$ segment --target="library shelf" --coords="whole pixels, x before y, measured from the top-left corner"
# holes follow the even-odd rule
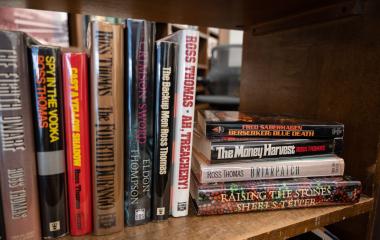
[[[243,61],[240,84],[240,110],[264,114],[285,114],[321,120],[339,121],[345,124],[345,150],[343,155],[346,165],[346,173],[362,181],[363,185],[363,192],[371,197],[363,197],[359,203],[354,205],[331,207],[205,217],[192,216],[130,228],[126,227],[125,232],[105,237],[89,237],[88,239],[245,239],[283,239],[317,227],[337,223],[331,226],[338,230],[342,239],[380,239],[380,231],[377,227],[380,222],[379,206],[380,186],[380,83],[379,79],[380,33],[379,22],[380,0],[288,0],[284,1],[268,0],[228,0],[222,1],[206,0],[106,0],[0,0],[0,7],[18,7],[86,14],[122,17],[142,18],[159,22],[188,24],[193,25],[244,30]],[[361,214],[362,217],[343,220]],[[207,64],[204,57],[201,67]]]
[[[373,198],[363,195],[358,203],[351,205],[285,210],[246,213],[214,216],[195,216],[193,211],[188,217],[176,218],[171,218],[167,221],[157,222],[153,222],[143,225],[132,227],[126,227],[123,232],[105,236],[86,236],[85,239],[94,240],[100,239],[115,240],[123,239],[134,240],[155,240],[163,239],[167,240],[188,239],[206,240],[234,239],[238,240],[249,239],[257,240],[268,239],[285,239],[308,231],[344,220],[371,211],[373,207]],[[69,240],[84,239],[69,236],[64,240]]]

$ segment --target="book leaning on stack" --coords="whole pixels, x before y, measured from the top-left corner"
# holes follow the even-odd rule
[[[192,178],[190,191],[196,207],[198,215],[206,215],[280,209],[322,206],[355,203],[359,201],[361,190],[361,183],[348,176],[344,176],[344,160],[339,156],[343,149],[343,141],[344,125],[336,122],[321,122],[278,116],[257,116],[252,114],[232,111],[219,111],[203,110],[198,112],[197,126],[194,132],[194,139],[192,165]]]

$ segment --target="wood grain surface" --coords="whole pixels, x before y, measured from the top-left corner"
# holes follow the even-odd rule
[[[265,114],[288,114],[315,119],[340,121],[345,124],[344,149],[343,157],[346,163],[346,173],[360,179],[364,186],[364,190],[367,194],[374,195],[374,189],[379,189],[380,177],[380,168],[376,168],[380,130],[380,66],[380,29],[378,25],[380,21],[380,1],[366,1],[363,15],[286,30],[260,36],[253,36],[251,29],[246,29],[244,40],[243,64],[241,84],[241,110]],[[366,234],[366,222],[352,222],[351,227],[346,225],[340,230],[353,239],[357,239]],[[356,227],[363,224],[363,228]],[[377,216],[380,210],[376,210]]]
[[[204,240],[234,240],[251,239],[255,240],[272,239],[283,239],[300,234],[319,227],[343,220],[347,218],[365,213],[372,209],[373,199],[363,196],[359,203],[352,205],[303,209],[272,211],[216,216],[207,216],[201,217],[192,215],[188,217],[176,218],[171,218],[167,221],[147,224],[135,227],[126,227],[124,231],[120,233],[101,237],[88,236],[77,238],[68,236],[65,240],[85,239],[94,240],[98,239],[117,240],[125,239],[132,240],[139,240],[144,239],[155,240],[159,240],[163,239],[168,240]]]
[[[106,16],[141,18],[154,21],[163,22],[180,23],[204,26],[231,28],[240,28],[286,16],[299,13],[306,10],[322,7],[342,1],[343,0],[288,0],[284,1],[268,0],[265,1],[257,0],[185,0],[94,0],[0,0],[0,6],[41,9],[45,10],[62,11],[77,13]]]
[[[377,25],[380,21],[380,15],[371,13],[369,9],[366,15],[362,16],[279,32],[266,35],[253,37],[247,29],[245,36],[241,88],[241,110],[253,112],[260,114],[287,114],[316,119],[337,121],[345,124],[345,143],[343,156],[346,162],[346,173],[359,178],[364,183],[366,192],[372,194],[374,167],[376,161],[380,127],[380,84],[379,80],[380,72],[380,29]]]

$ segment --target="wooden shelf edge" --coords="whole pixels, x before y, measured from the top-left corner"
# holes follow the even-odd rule
[[[154,222],[139,226],[133,227],[126,227],[124,232],[119,233],[106,236],[86,236],[86,239],[117,239],[140,240],[148,239],[152,240],[167,239],[165,240],[178,239],[206,239],[210,240],[217,239],[252,239],[256,240],[269,239],[285,239],[314,229],[320,227],[335,223],[354,216],[366,213],[372,210],[374,199],[363,195],[358,204],[327,207],[259,212],[236,214],[213,216],[191,216],[179,218],[171,218],[167,221],[159,222]],[[63,239],[79,239],[69,236]]]
[[[360,202],[353,205],[349,205],[333,207],[328,207],[292,210],[293,211],[301,211],[305,213],[320,209],[320,213],[314,214],[315,213],[310,214],[308,218],[302,221],[296,222],[289,221],[289,225],[280,228],[251,237],[248,236],[248,238],[256,240],[271,239],[286,239],[312,230],[321,227],[336,223],[355,216],[370,212],[373,209],[374,199],[367,196],[362,196]]]

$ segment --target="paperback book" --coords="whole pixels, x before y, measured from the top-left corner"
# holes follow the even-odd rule
[[[124,64],[123,57],[123,26],[121,25],[102,22],[90,22],[90,50],[91,63],[90,90],[91,132],[92,182],[93,186],[92,190],[93,196],[93,231],[95,235],[103,235],[122,231],[124,227],[124,216],[123,212],[124,206],[124,140],[123,136],[124,128],[124,85],[123,68]]]
[[[176,43],[161,41],[156,41],[156,64],[155,103],[154,140],[154,151],[153,182],[152,220],[163,220],[167,219],[169,215],[170,199],[170,193],[172,154],[173,129],[174,110],[174,97],[176,73],[177,55],[177,51],[178,47]]]
[[[207,162],[213,164],[218,163],[229,162],[237,160],[246,160],[250,161],[255,159],[260,160],[269,158],[278,160],[291,157],[299,157],[326,154],[338,154],[342,152],[343,146],[343,138],[327,139],[289,139],[237,138],[231,138],[225,137],[208,139],[204,136],[196,132],[194,134],[194,142],[193,146],[198,152],[203,154],[207,160]]]
[[[249,113],[234,111],[202,110],[198,111],[198,122],[201,130],[208,138],[217,137],[249,137],[282,138],[306,138],[310,139],[327,138],[336,138],[343,137],[344,131],[344,125],[336,122],[323,122],[300,119],[284,116],[260,116]]]
[[[39,188],[39,196],[42,236],[44,238],[54,238],[64,236],[69,232],[68,219],[68,208],[66,186],[66,165],[64,144],[65,140],[64,135],[63,101],[61,65],[61,58],[60,49],[56,47],[37,45],[30,45],[30,57],[31,79],[33,91],[34,117],[35,137],[37,156]]]
[[[24,34],[20,32],[4,31],[0,31],[0,178],[1,202],[3,209],[4,224],[6,235],[6,239],[21,239],[32,240],[41,238],[37,177],[36,158],[34,141],[33,122],[31,98],[31,87],[29,79],[28,58],[28,52],[27,45],[28,37]]]
[[[68,185],[68,192],[70,224],[70,231],[71,235],[76,236],[88,234],[92,231],[92,216],[91,183],[91,162],[90,153],[89,130],[88,77],[87,54],[83,51],[70,51],[62,52],[63,85],[64,93],[64,99],[66,142],[66,150]]]
[[[181,30],[161,40],[165,41],[178,43],[178,69],[176,81],[175,102],[174,134],[172,154],[172,174],[171,203],[171,213],[173,217],[188,216],[189,194],[189,190],[192,148],[193,136],[194,114],[197,72],[198,54],[199,36],[199,32],[195,30]]]
[[[200,183],[225,182],[243,181],[267,179],[294,178],[307,177],[330,176],[341,176],[344,172],[344,161],[343,159],[333,155],[327,156],[323,155],[311,157],[295,158],[291,158],[283,160],[269,161],[236,161],[231,163],[207,164],[203,156],[194,149],[193,154],[192,170]]]
[[[323,206],[343,204],[350,204],[359,202],[361,191],[361,185],[360,181],[353,180],[349,177],[300,178],[281,180],[249,181],[229,183],[201,184],[197,180],[193,175],[191,183],[191,195],[194,201],[198,215],[209,215],[257,211],[296,208]]]
[[[128,19],[126,22],[125,37],[126,42],[125,57],[126,67],[125,71],[126,77],[126,110],[125,114],[126,122],[125,136],[126,146],[125,162],[126,166],[125,171],[125,221],[128,226],[133,226],[145,223],[151,220],[151,196],[153,153],[153,134],[154,104],[153,100],[154,94],[154,51],[155,23],[143,20]]]

